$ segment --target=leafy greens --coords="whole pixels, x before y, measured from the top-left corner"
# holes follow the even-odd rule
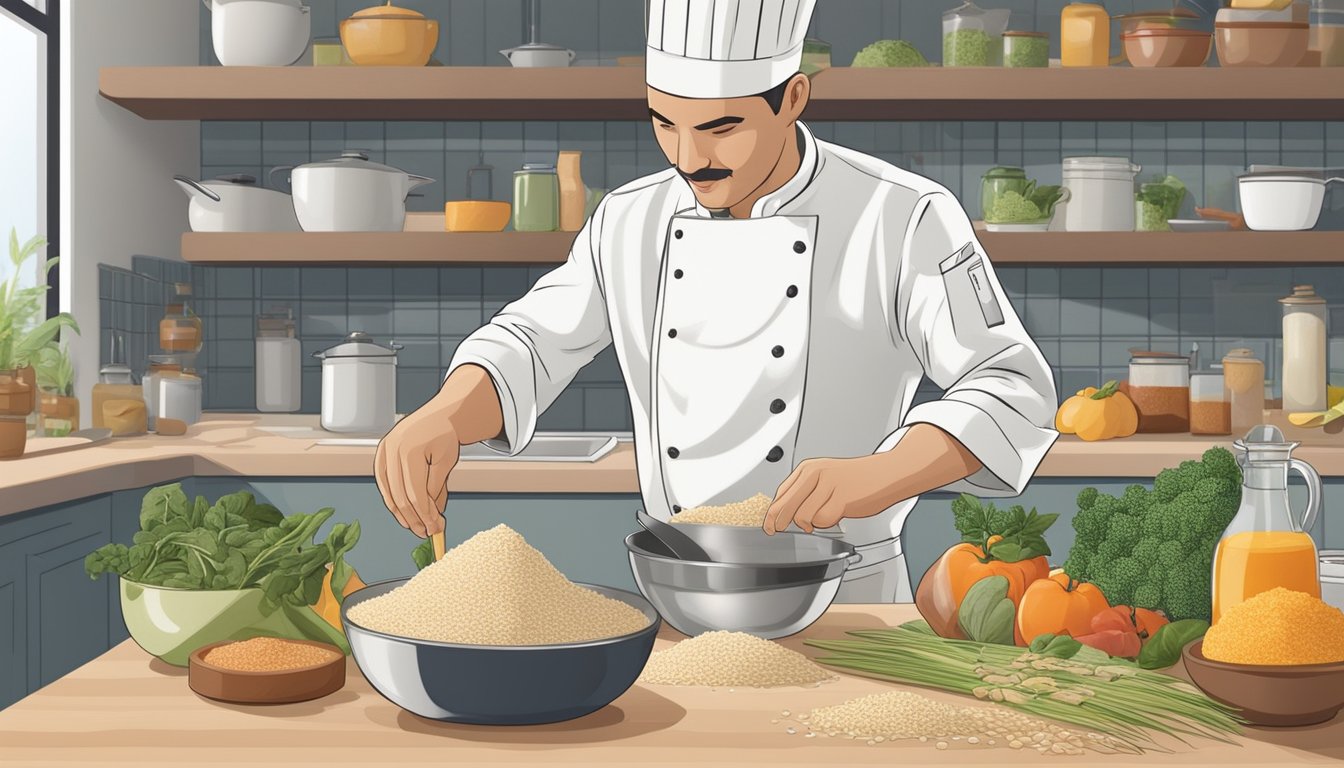
[[[258,504],[251,493],[242,491],[220,497],[212,506],[202,495],[189,502],[179,482],[151,489],[142,500],[140,527],[130,547],[116,542],[99,548],[85,557],[85,570],[92,580],[108,572],[138,584],[193,590],[261,589],[270,607],[311,605],[318,601],[328,564],[332,571],[331,588],[336,601],[343,601],[343,592],[352,570],[343,558],[357,544],[360,534],[359,522],[335,524],[324,541],[314,543],[315,534],[335,512],[328,507],[311,514],[296,513],[286,517],[271,504]]]

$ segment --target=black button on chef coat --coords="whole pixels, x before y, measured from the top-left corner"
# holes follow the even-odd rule
[[[774,446],[768,453],[766,457],[767,461],[772,463],[777,462],[783,457],[783,449],[779,446]]]
[[[771,353],[773,357],[778,358],[782,357],[784,353],[784,348],[778,345],[772,348]]]
[[[785,410],[786,406],[785,402],[781,399],[774,399],[770,405],[770,412],[773,414],[777,414],[781,413]]]
[[[675,447],[669,447],[667,450],[667,454],[670,458],[675,459],[679,456],[679,450]]]

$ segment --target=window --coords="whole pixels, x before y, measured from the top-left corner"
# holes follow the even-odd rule
[[[60,0],[0,0],[0,112],[5,118],[0,120],[0,235],[4,236],[0,250],[0,278],[7,278],[12,267],[8,258],[8,239],[11,229],[16,229],[21,242],[41,233],[48,239],[47,259],[59,255],[59,41],[58,26]],[[60,271],[58,267],[47,278],[52,289],[48,294],[48,316],[58,312]],[[35,285],[42,277],[39,259],[31,274],[20,276],[21,285]]]

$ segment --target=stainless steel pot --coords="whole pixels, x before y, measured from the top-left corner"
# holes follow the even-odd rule
[[[280,167],[276,171],[289,170],[294,209],[303,231],[367,231],[398,232],[404,229],[406,209],[405,200],[412,189],[433,182],[431,178],[408,173],[399,169],[369,161],[367,153],[349,149],[339,158],[292,167]]]
[[[184,175],[177,175],[172,178],[190,198],[188,213],[191,230],[197,232],[252,232],[301,231],[290,196],[280,191],[257,186],[255,177],[243,174],[217,177],[210,181],[198,181]]]
[[[332,432],[367,434],[381,436],[391,429],[396,420],[396,375],[397,351],[403,347],[394,342],[386,346],[374,342],[368,334],[353,331],[342,343],[325,350],[314,353],[314,357],[322,360],[321,427]]]

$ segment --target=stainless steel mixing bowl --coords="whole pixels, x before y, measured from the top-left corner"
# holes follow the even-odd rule
[[[380,582],[346,596],[340,613],[355,661],[370,684],[392,703],[422,717],[461,723],[511,725],[559,722],[587,715],[614,701],[634,683],[649,657],[660,622],[654,608],[641,596],[622,590],[587,584],[580,585],[640,610],[651,621],[644,629],[623,636],[571,644],[535,646],[485,646],[445,643],[402,637],[371,630],[349,621],[348,611],[355,605],[388,592],[410,580],[405,578]]]
[[[735,531],[710,531],[701,529],[730,527],[686,525],[685,529],[715,558],[731,552],[737,562],[704,562],[679,560],[648,531],[639,531],[625,538],[633,574],[639,588],[669,624],[689,636],[715,630],[739,631],[770,639],[791,635],[814,623],[834,600],[845,570],[862,559],[848,543],[814,534],[786,532],[767,537],[760,529],[741,528]]]

